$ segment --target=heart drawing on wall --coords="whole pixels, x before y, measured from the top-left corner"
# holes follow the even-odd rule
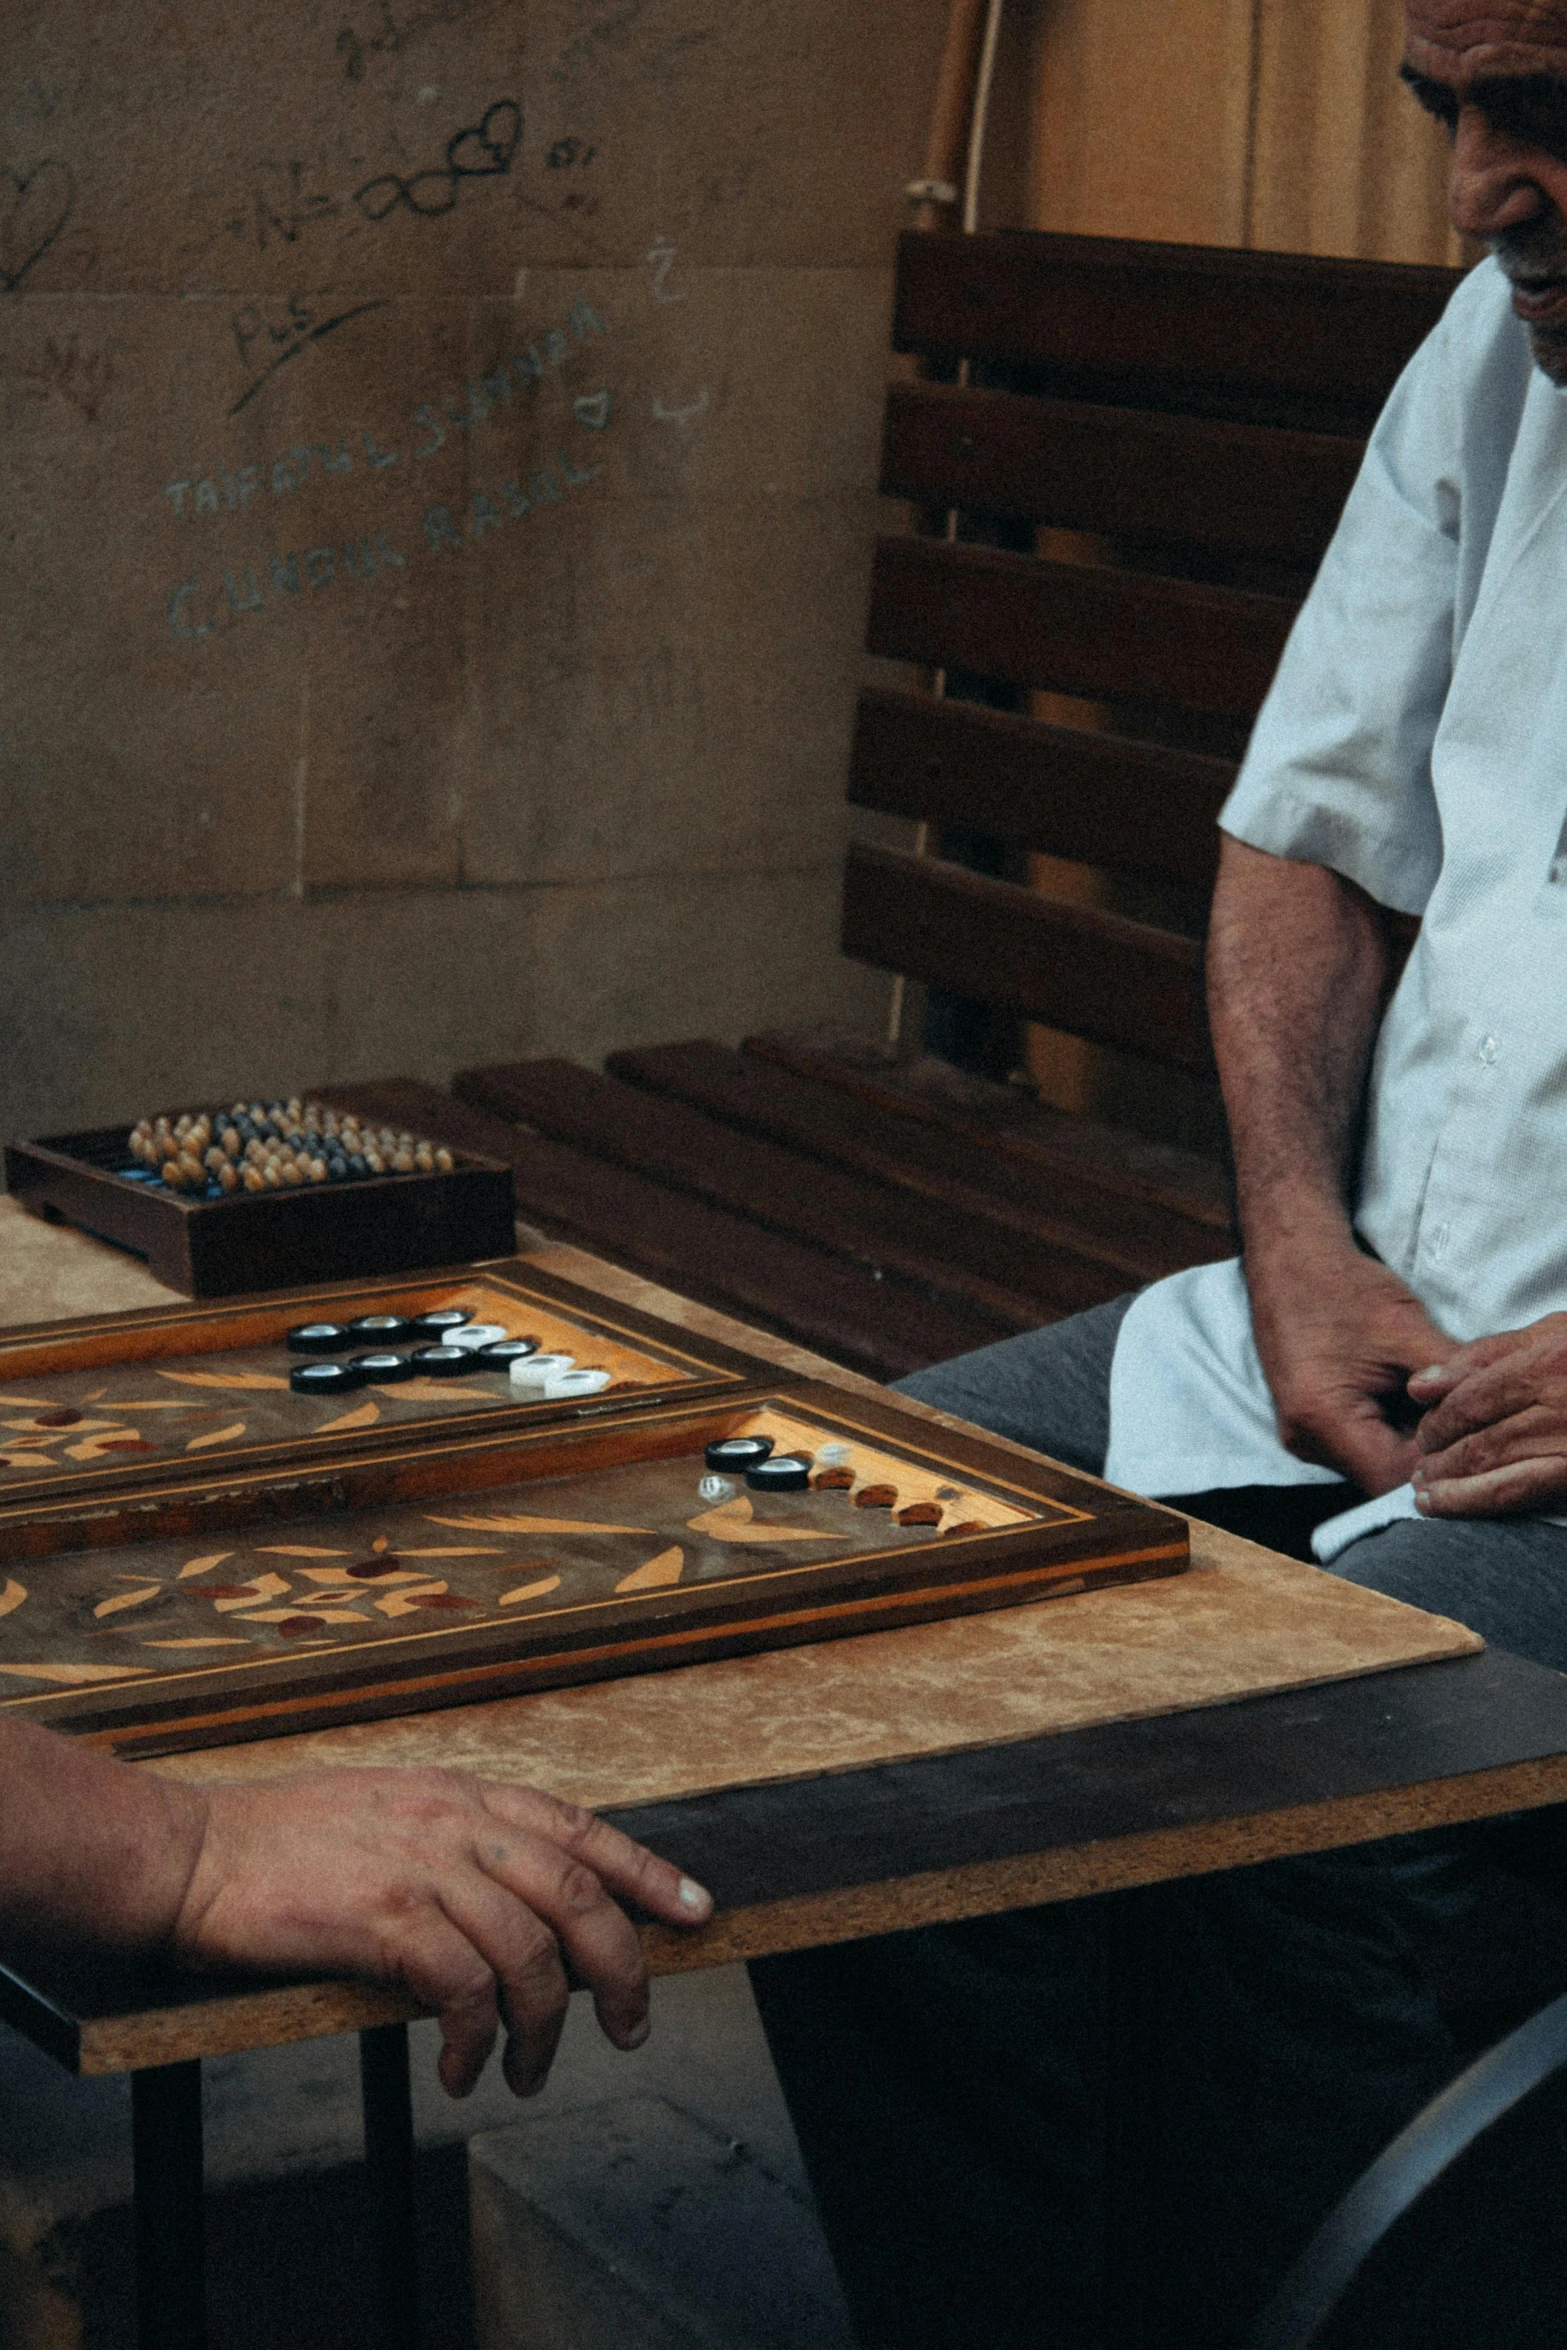
[[[0,289],[15,291],[27,273],[56,240],[72,214],[76,191],[75,178],[67,165],[52,159],[41,162],[26,176],[0,166]]]
[[[459,177],[475,177],[506,173],[510,169],[522,132],[522,111],[513,101],[501,100],[490,106],[480,124],[458,132],[447,145],[447,165]]]

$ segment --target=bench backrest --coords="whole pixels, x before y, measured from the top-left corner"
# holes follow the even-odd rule
[[[887,402],[882,489],[915,505],[922,529],[878,542],[868,635],[871,654],[1016,688],[1017,711],[921,690],[866,690],[859,703],[849,799],[861,808],[952,826],[1099,868],[1186,885],[1205,903],[1218,853],[1214,819],[1305,588],[1335,525],[1378,408],[1459,281],[1453,270],[1038,234],[925,235],[901,239],[894,346],[963,381],[897,383]],[[854,843],[846,864],[842,944],[851,956],[1086,1038],[1195,1070],[1209,1064],[1198,938],[1095,906],[1067,905],[953,863]],[[1012,549],[1036,527],[1096,535],[1100,559],[1087,563]],[[1029,688],[1097,704],[1097,724],[1060,724],[1026,714]],[[955,544],[946,523],[954,509],[1007,545]]]

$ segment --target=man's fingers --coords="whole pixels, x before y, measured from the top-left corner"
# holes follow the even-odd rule
[[[1461,1441],[1524,1419],[1539,1422],[1552,1413],[1560,1421],[1567,1412],[1567,1393],[1560,1378],[1541,1379],[1538,1363],[1531,1358],[1512,1357],[1468,1375],[1424,1415],[1417,1431],[1418,1450],[1428,1457],[1442,1452]]]
[[[1536,1363],[1563,1359],[1567,1317],[1555,1315],[1521,1328],[1482,1337],[1458,1348],[1434,1351],[1429,1363],[1411,1375],[1408,1389],[1417,1402],[1435,1404],[1472,1375],[1514,1358],[1526,1357]]]
[[[495,1975],[471,1941],[446,1919],[431,1911],[405,1930],[387,1955],[384,1973],[401,1982],[425,2005],[439,2010],[442,2042],[439,2071],[443,2085],[453,2098],[466,2097],[477,2084],[500,2028]]]
[[[1417,1402],[1428,1405],[1438,1401],[1472,1373],[1485,1368],[1513,1353],[1526,1341],[1526,1333],[1507,1333],[1480,1340],[1433,1357],[1430,1362],[1413,1372],[1408,1382],[1408,1391]]]
[[[1422,1515],[1443,1518],[1499,1516],[1544,1510],[1567,1499],[1567,1456],[1559,1454],[1524,1459],[1473,1475],[1439,1478],[1423,1474],[1416,1481],[1416,1501]]]
[[[638,2046],[647,2037],[648,1987],[646,1963],[634,1927],[593,1870],[551,1840],[498,1823],[476,1841],[475,1858],[494,1886],[496,1900],[522,1906],[536,1931],[545,1935],[557,1971],[549,1984],[552,1996],[558,1981],[562,2002],[568,1985],[555,1940],[576,1977],[593,1992],[599,2019],[608,2037],[624,2049]],[[526,2036],[539,1977],[537,1954],[529,1950],[527,1964],[514,1986],[511,1973],[498,1960],[497,1921],[477,1902],[457,1919],[502,1972],[509,2016]]]
[[[570,1990],[553,1919],[546,1918],[542,1884],[511,1888],[492,1871],[482,1868],[455,1873],[440,1895],[446,1915],[498,1981],[501,2015],[508,2031],[507,2078],[521,2095],[543,2086],[563,2026]],[[611,1907],[601,1892],[598,1897],[606,1908]]]
[[[1567,1440],[1567,1427],[1560,1413],[1536,1406],[1528,1406],[1456,1436],[1450,1444],[1435,1446],[1419,1458],[1412,1473],[1416,1486],[1487,1473],[1522,1461],[1549,1458],[1562,1450]]]
[[[487,1782],[482,1790],[487,1807],[512,1824],[548,1837],[588,1866],[610,1891],[637,1904],[667,1922],[689,1926],[704,1923],[712,1915],[712,1895],[676,1868],[588,1810],[561,1802],[538,1791]]]

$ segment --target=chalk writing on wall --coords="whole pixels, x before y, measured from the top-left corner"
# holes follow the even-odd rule
[[[76,333],[65,336],[46,336],[40,356],[0,357],[0,372],[19,383],[24,397],[41,402],[56,395],[71,403],[89,423],[96,421],[100,408],[116,381],[113,352],[83,345]]]
[[[655,421],[673,423],[683,431],[685,427],[706,412],[710,403],[709,389],[706,385],[699,387],[691,399],[684,402],[666,402],[661,390],[653,394],[651,411]]]
[[[164,484],[160,494],[178,519],[242,511],[263,490],[274,500],[290,496],[311,483],[352,474],[357,468],[379,475],[405,461],[403,448],[383,446],[374,433],[358,425],[342,426],[321,442],[294,444],[257,463],[230,469],[221,463],[193,468]],[[548,377],[558,374],[584,347],[609,333],[604,319],[581,297],[571,302],[563,318],[489,371],[436,401],[421,402],[412,413],[407,458],[426,460],[445,447],[453,434],[467,434],[539,389]],[[602,430],[609,420],[613,402],[608,388],[578,396],[573,411],[577,422],[590,430]],[[300,341],[283,354],[305,347]]]
[[[34,265],[51,248],[69,221],[75,206],[76,181],[69,167],[57,159],[45,158],[25,174],[0,166],[0,290],[15,292]]]
[[[256,303],[247,304],[231,318],[230,324],[242,365],[259,370],[228,410],[230,417],[240,412],[280,368],[315,343],[362,315],[389,306],[386,298],[364,301],[320,319],[300,295],[291,295],[283,318],[268,318]]]
[[[661,304],[674,304],[687,298],[685,289],[669,289],[668,280],[679,249],[659,234],[649,249],[646,258],[654,273],[651,291],[653,302]]]
[[[173,636],[195,644],[246,618],[268,612],[336,585],[367,581],[390,570],[406,570],[410,558],[382,531],[337,545],[321,544],[308,549],[269,554],[263,562],[225,568],[219,585],[197,578],[179,581],[167,602],[167,622]],[[474,492],[461,514],[445,503],[424,511],[425,556],[453,557],[479,544],[492,531],[500,531],[558,503],[572,490],[588,483],[602,470],[600,465],[579,466],[564,449],[556,449],[552,463],[532,470],[522,483],[513,478]]]
[[[599,152],[596,145],[574,134],[555,139],[545,154],[545,168],[553,174],[568,173],[578,175],[567,184],[558,201],[559,211],[577,213],[586,218],[594,217],[600,209],[600,199],[579,183],[581,174],[592,166]]]
[[[299,157],[257,165],[249,194],[224,224],[229,235],[247,240],[252,234],[263,252],[275,238],[296,245],[308,230],[340,216],[350,204],[375,223],[405,208],[417,218],[443,217],[455,207],[463,181],[499,178],[510,172],[522,137],[522,111],[515,101],[502,98],[491,104],[479,121],[460,128],[447,140],[442,161],[414,174],[382,173],[364,182],[346,200],[318,179],[315,165]]]
[[[309,228],[336,217],[343,207],[330,189],[305,186],[313,167],[301,158],[292,159],[259,165],[244,205],[225,224],[229,235],[246,238],[253,230],[259,250],[265,252],[274,238],[295,245]]]
[[[345,22],[336,34],[335,53],[342,59],[347,80],[358,83],[364,79],[369,59],[377,54],[399,55],[423,35],[441,26],[459,23],[469,14],[474,0],[433,0],[433,4],[409,13],[399,21],[389,0],[380,0],[375,10],[364,12],[356,23]]]
[[[515,101],[502,99],[490,105],[479,123],[461,129],[447,142],[443,163],[406,176],[388,173],[371,179],[354,191],[353,201],[369,220],[379,223],[401,206],[419,218],[438,217],[454,209],[464,180],[506,175],[510,170],[522,136],[522,111]]]

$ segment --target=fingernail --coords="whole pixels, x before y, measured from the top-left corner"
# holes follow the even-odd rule
[[[642,2020],[624,2034],[621,2044],[625,2051],[630,2052],[640,2048],[649,2040],[652,2027],[650,2017],[644,2016]]]
[[[713,1908],[712,1896],[695,1881],[687,1877],[681,1877],[678,1894],[680,1905],[694,1914],[705,1915]]]
[[[1424,1380],[1440,1376],[1444,1367],[1440,1364],[1428,1365],[1428,1366],[1413,1374],[1413,1379]]]

